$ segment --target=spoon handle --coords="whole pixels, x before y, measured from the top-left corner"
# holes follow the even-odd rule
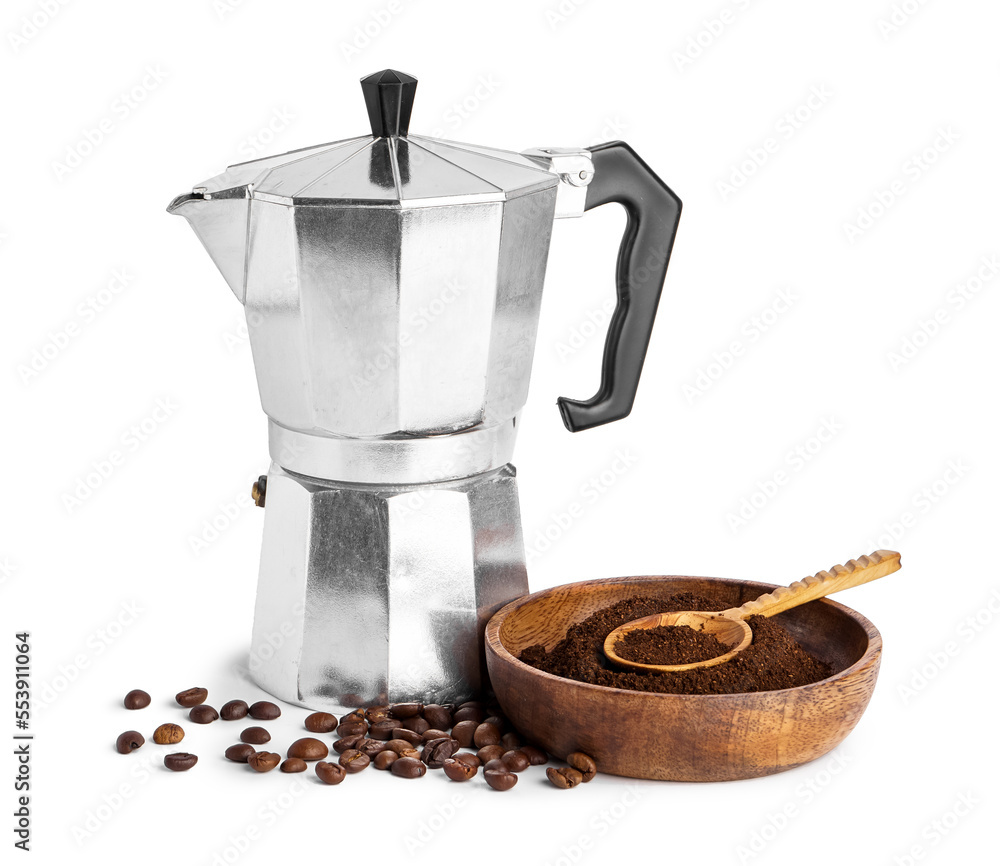
[[[835,565],[828,571],[820,571],[814,576],[809,576],[786,587],[780,587],[740,606],[723,612],[722,616],[741,620],[752,615],[768,617],[818,598],[881,578],[901,568],[901,557],[897,551],[879,550],[855,560],[851,560],[845,565]]]

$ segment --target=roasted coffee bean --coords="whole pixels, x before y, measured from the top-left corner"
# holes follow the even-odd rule
[[[503,762],[501,758],[495,758],[486,762],[483,766],[484,771],[489,770],[493,770],[505,772],[510,772]]]
[[[339,718],[339,724],[361,721],[365,721],[365,709],[358,708],[347,713]]]
[[[420,760],[412,757],[404,756],[400,756],[397,760],[393,762],[390,768],[393,775],[403,778],[409,779],[422,777],[426,774],[427,768]]]
[[[307,769],[307,765],[306,761],[300,758],[293,757],[289,757],[281,763],[279,770],[283,773],[297,773],[305,771]]]
[[[150,695],[145,691],[136,689],[127,693],[123,702],[125,708],[131,710],[141,709],[147,707],[151,701]]]
[[[355,719],[343,722],[336,728],[336,734],[340,737],[359,735],[366,735],[369,729],[367,722]]]
[[[401,727],[414,732],[422,736],[431,727],[427,721],[420,716],[414,716],[402,720]]]
[[[521,747],[522,743],[519,735],[513,732],[505,733],[501,738],[501,744],[509,751],[517,749]]]
[[[391,766],[399,757],[398,753],[387,749],[382,751],[374,757],[373,766],[378,770],[388,770]]]
[[[546,774],[551,783],[557,788],[566,789],[573,788],[580,784],[583,780],[583,775],[578,771],[572,767],[558,768],[551,767],[547,769]]]
[[[458,704],[458,709],[461,709],[469,707],[473,707],[483,709],[485,709],[487,705],[485,702],[477,700],[467,700],[469,701],[464,701]]]
[[[517,775],[506,770],[494,769],[489,769],[484,772],[485,779],[488,785],[495,790],[500,791],[507,791],[513,788],[516,784],[518,780]]]
[[[446,707],[436,704],[426,704],[424,708],[422,715],[432,728],[443,730],[447,730],[451,728],[453,724],[452,712]]]
[[[446,737],[429,741],[425,745],[421,754],[421,760],[431,769],[438,769],[442,767],[445,760],[452,757],[460,747],[457,740]]]
[[[425,743],[435,739],[448,738],[450,737],[449,733],[445,730],[430,728],[421,735]]]
[[[219,719],[219,714],[213,707],[203,704],[191,708],[187,717],[193,722],[199,724],[207,724]]]
[[[169,754],[164,757],[164,766],[171,771],[180,772],[189,770],[197,763],[198,758],[195,754],[181,752]]]
[[[175,697],[176,702],[182,707],[190,708],[206,702],[208,694],[208,689],[201,687],[195,687],[178,693]]]
[[[184,736],[184,732],[180,725],[170,723],[165,723],[156,728],[153,735],[153,739],[156,744],[167,745],[175,744],[181,741]]]
[[[487,746],[500,744],[501,738],[500,730],[493,724],[485,722],[479,725],[475,731],[473,740],[475,745],[479,748]]]
[[[456,723],[451,732],[452,737],[458,740],[463,748],[471,748],[474,744],[474,737],[475,731],[478,726],[476,722],[472,720],[468,720]]]
[[[315,764],[315,771],[318,778],[323,782],[330,785],[336,785],[341,783],[346,776],[346,772],[344,768],[337,764],[322,761]]]
[[[477,768],[481,766],[482,763],[476,754],[465,752],[459,752],[452,756],[454,760],[461,761],[469,765]]]
[[[491,760],[501,758],[506,751],[502,745],[496,744],[495,745],[485,746],[481,748],[477,751],[477,756],[484,765]]]
[[[358,751],[362,751],[372,759],[378,754],[385,750],[386,746],[386,741],[370,739],[365,739],[363,743],[355,747]]]
[[[304,727],[309,731],[315,733],[328,733],[335,730],[338,725],[338,718],[332,714],[323,712],[316,712],[307,716],[304,722]]]
[[[589,756],[581,752],[573,752],[566,756],[566,762],[581,774],[583,783],[591,781],[597,773],[597,766],[595,761]]]
[[[399,728],[400,724],[398,720],[386,718],[372,723],[367,731],[370,738],[381,740],[389,740],[393,738],[394,731]]]
[[[453,715],[453,719],[454,723],[464,722],[468,721],[473,722],[477,725],[481,723],[487,717],[483,707],[466,704],[459,707]]]
[[[513,750],[505,753],[501,759],[502,763],[512,772],[517,773],[524,771],[530,766],[530,761],[527,755],[521,750]]]
[[[143,735],[136,731],[126,731],[119,736],[116,741],[116,750],[122,754],[127,754],[141,747],[145,741]]]
[[[423,712],[424,704],[411,702],[412,703],[406,703],[394,704],[390,706],[390,714],[393,718],[400,719],[405,719],[420,715]]]
[[[393,739],[385,741],[385,747],[391,752],[395,752],[397,755],[406,749],[412,749],[414,744],[406,740],[402,740],[397,737]]]
[[[264,728],[257,726],[253,726],[244,730],[240,736],[241,741],[248,744],[261,745],[269,742],[271,738],[269,732]]]
[[[377,722],[383,721],[389,718],[389,708],[386,704],[367,708],[364,713],[364,717],[372,726]]]
[[[405,728],[396,728],[393,734],[393,739],[402,739],[414,746],[421,745],[423,741],[422,735]]]
[[[354,736],[345,737],[333,743],[333,750],[340,754],[352,749],[358,749],[367,742],[367,738],[362,735],[352,735]]]
[[[530,764],[534,766],[547,764],[548,760],[547,754],[542,750],[534,746],[526,745],[519,748],[529,758]]]
[[[256,771],[261,773],[270,771],[277,767],[282,760],[280,755],[273,752],[261,751],[249,756],[247,762],[250,767]]]
[[[228,721],[238,720],[246,717],[249,712],[249,706],[244,700],[231,700],[222,706],[220,710],[220,716],[223,720]]]
[[[306,737],[294,741],[288,749],[287,754],[289,758],[295,758],[307,761],[315,761],[324,759],[328,756],[329,751],[325,743],[316,738]]]
[[[411,748],[404,749],[398,753],[400,757],[414,758],[420,760],[421,751],[411,747]]]
[[[371,760],[369,756],[363,752],[355,749],[343,752],[339,759],[339,764],[349,773],[354,774],[362,771],[370,764]]]
[[[244,743],[235,744],[226,749],[225,756],[228,760],[239,763],[247,763],[248,758],[255,753],[254,746]]]
[[[485,718],[481,724],[486,724],[491,725],[497,729],[500,734],[501,734],[509,727],[506,719],[500,716],[492,715]]]
[[[445,774],[451,780],[460,782],[467,781],[477,775],[478,771],[478,767],[454,758],[447,758],[442,765]]]
[[[258,720],[273,720],[279,718],[281,714],[280,708],[272,702],[268,701],[259,701],[249,706],[249,716]]]

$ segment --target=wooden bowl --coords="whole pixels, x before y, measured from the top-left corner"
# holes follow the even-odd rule
[[[765,692],[724,695],[681,695],[631,691],[582,683],[545,673],[516,659],[525,647],[541,643],[549,651],[564,637],[569,627],[615,602],[640,595],[669,595],[685,591],[738,606],[775,587],[771,584],[714,578],[642,576],[587,581],[569,584],[528,595],[505,606],[488,621],[485,647],[492,686],[503,710],[522,735],[561,759],[577,749],[595,758],[600,772],[637,778],[683,781],[719,781],[751,778],[780,772],[816,759],[836,747],[857,724],[870,699],[878,673],[882,643],[880,633],[864,616],[830,599],[817,600],[774,616],[805,649],[829,664],[835,673],[827,679],[806,686]]]

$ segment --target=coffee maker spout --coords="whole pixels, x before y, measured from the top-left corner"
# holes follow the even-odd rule
[[[239,301],[244,304],[246,295],[247,222],[249,204],[246,187],[211,193],[201,187],[197,187],[191,192],[178,196],[167,206],[167,213],[182,215],[189,223]]]

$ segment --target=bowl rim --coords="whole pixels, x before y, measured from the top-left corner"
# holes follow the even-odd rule
[[[657,699],[729,699],[751,695],[778,695],[784,692],[796,692],[813,689],[844,678],[869,665],[882,652],[882,639],[879,631],[870,620],[851,608],[828,597],[817,599],[810,603],[820,603],[832,606],[845,614],[863,628],[868,637],[868,647],[859,659],[848,667],[822,680],[800,686],[757,692],[740,692],[717,694],[689,694],[640,691],[592,684],[555,675],[522,662],[505,648],[499,637],[500,628],[507,616],[526,604],[572,586],[615,585],[630,582],[650,582],[668,580],[698,580],[758,587],[764,592],[782,586],[765,582],[735,578],[702,577],[683,575],[633,575],[568,582],[523,596],[510,602],[495,613],[487,623],[484,642],[487,653],[493,652],[501,659],[524,671],[553,681],[603,693],[623,695],[642,695]]]

